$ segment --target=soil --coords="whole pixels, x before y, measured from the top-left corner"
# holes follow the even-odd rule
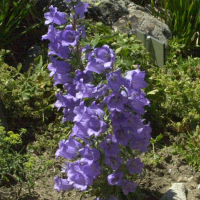
[[[157,162],[153,164],[146,160],[152,161],[153,157],[149,157],[148,160],[146,154],[141,155],[144,159],[145,165],[144,172],[140,176],[140,178],[136,181],[140,184],[137,189],[137,197],[133,200],[159,200],[167,190],[171,187],[173,183],[178,182],[183,182],[186,188],[186,194],[188,200],[200,200],[200,190],[198,188],[200,181],[200,172],[193,171],[192,167],[187,164],[179,155],[172,155],[170,146],[159,150],[156,153],[157,158],[161,158]],[[18,199],[17,191],[18,193],[20,188],[18,184],[12,187],[0,187],[0,200],[65,200],[79,200],[82,194],[80,191],[72,190],[68,192],[61,192],[57,193],[53,188],[54,184],[53,180],[55,176],[59,174],[59,169],[63,162],[64,161],[57,159],[54,164],[49,170],[45,171],[41,178],[35,182],[35,188],[30,195],[26,184],[22,187],[22,191]],[[84,195],[81,200],[94,200],[95,197],[92,197],[88,195]],[[149,154],[151,151],[149,149]]]

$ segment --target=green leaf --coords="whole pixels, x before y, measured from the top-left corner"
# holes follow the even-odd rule
[[[154,95],[160,90],[154,89],[156,90],[153,90],[147,93],[147,95]]]
[[[97,43],[98,45],[99,39],[99,34],[98,33],[96,34],[95,32],[95,38],[91,41],[91,45],[94,47],[96,47]]]
[[[155,138],[156,142],[159,142],[163,137],[164,136],[160,133],[156,138],[156,140]]]

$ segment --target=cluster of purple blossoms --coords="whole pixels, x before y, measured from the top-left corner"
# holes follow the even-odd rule
[[[62,122],[70,121],[74,123],[72,132],[67,140],[62,140],[56,153],[56,158],[60,156],[72,161],[64,163],[62,172],[67,174],[67,178],[63,179],[58,176],[54,179],[55,184],[54,188],[58,191],[63,190],[69,190],[73,188],[85,191],[101,173],[102,166],[109,166],[107,179],[109,185],[120,186],[126,196],[129,192],[134,192],[137,184],[129,180],[122,170],[125,166],[131,174],[142,172],[143,164],[140,159],[126,153],[126,157],[122,156],[122,152],[127,150],[132,151],[137,150],[145,152],[150,142],[150,135],[151,129],[149,124],[144,124],[141,118],[145,111],[144,106],[151,104],[145,97],[145,93],[140,90],[148,85],[144,80],[145,73],[139,69],[129,71],[124,75],[122,75],[120,69],[115,69],[114,64],[116,56],[113,50],[107,44],[97,48],[88,45],[84,47],[80,47],[80,41],[86,37],[84,25],[78,26],[76,22],[83,18],[84,14],[87,11],[88,3],[83,3],[79,0],[66,0],[68,8],[72,11],[70,15],[57,11],[56,7],[50,6],[50,12],[45,13],[45,24],[49,26],[47,34],[41,38],[49,40],[49,54],[51,62],[48,67],[54,80],[54,85],[62,84],[66,91],[64,95],[62,92],[57,93],[57,99],[55,106],[63,111],[63,117]],[[107,79],[102,83],[96,84],[94,77],[95,73],[104,75]],[[67,21],[73,22],[67,25],[63,31],[59,26],[67,23]],[[112,194],[109,199],[117,199]]]

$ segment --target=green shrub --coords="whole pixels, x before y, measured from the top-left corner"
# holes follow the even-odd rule
[[[21,153],[20,155],[20,150],[22,150],[22,142],[21,135],[24,131],[23,129],[21,133],[17,134],[11,131],[6,132],[4,128],[5,127],[0,126],[0,167],[1,165],[0,172],[0,184],[4,183],[11,184],[13,180],[15,182],[21,181],[25,178],[25,174],[22,168],[22,165],[25,160],[25,158]]]
[[[18,66],[18,69],[11,67],[4,63],[0,62],[0,90],[1,98],[5,106],[9,123],[10,129],[15,128],[17,129],[23,127],[34,127],[35,123],[39,127],[40,124],[44,124],[44,122],[48,122],[51,118],[54,119],[54,112],[53,112],[55,100],[56,100],[55,94],[56,90],[53,86],[51,78],[49,78],[49,73],[46,68],[48,64],[43,64],[42,57],[37,57],[27,73],[21,74],[20,71],[21,66]]]
[[[148,116],[145,117],[151,122],[151,126],[153,129],[152,136],[155,137],[162,132],[166,138],[166,133],[171,135],[170,137],[175,141],[176,147],[178,152],[193,166],[198,168],[200,161],[198,157],[200,144],[199,135],[197,134],[197,130],[199,125],[200,117],[200,58],[193,58],[189,57],[185,60],[180,57],[169,58],[172,59],[167,62],[167,65],[162,68],[151,67],[148,71],[150,77],[148,81],[148,88],[146,89],[147,97],[151,103],[151,107],[147,108]],[[188,152],[192,152],[192,155]]]

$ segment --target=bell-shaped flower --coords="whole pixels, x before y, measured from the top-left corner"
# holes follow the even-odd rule
[[[107,106],[108,110],[112,112],[115,111],[121,112],[124,111],[124,104],[126,104],[128,100],[128,98],[127,98],[120,94],[122,93],[115,91],[113,91],[110,96],[106,96],[103,101]]]
[[[53,77],[54,81],[54,86],[58,84],[62,84],[71,83],[73,81],[73,77],[72,79],[71,74],[68,73],[64,74],[57,74],[59,73],[55,74],[54,79]]]
[[[139,150],[143,152],[146,152],[147,150],[147,148],[150,144],[150,140],[146,138],[142,138],[144,139],[132,139],[129,143],[129,147],[134,150]]]
[[[48,47],[50,51],[48,53],[49,57],[51,55],[55,55],[61,58],[66,59],[68,58],[71,52],[71,51],[68,46],[64,46],[60,43],[56,41],[54,43],[50,43],[48,46]]]
[[[50,59],[52,63],[49,64],[47,68],[48,68],[49,71],[51,71],[50,76],[50,77],[57,73],[60,74],[65,74],[70,72],[70,67],[69,63],[68,63],[64,61],[59,61],[55,58],[51,56],[50,55]]]
[[[108,177],[107,176],[108,182],[110,185],[114,185],[121,186],[123,177],[124,175],[122,172],[118,171],[116,173],[115,171],[112,175],[111,173]]]
[[[94,86],[93,92],[94,96],[96,99],[100,98],[100,97],[105,95],[106,94],[108,90],[108,86],[104,84],[101,83],[99,84],[95,87]]]
[[[42,40],[48,39],[49,40],[53,43],[55,42],[57,37],[60,35],[60,31],[56,29],[55,29],[53,25],[49,25],[48,27],[48,31],[47,34],[46,34],[42,36]]]
[[[65,30],[62,31],[59,39],[61,43],[63,46],[67,46],[71,45],[72,46],[76,46],[78,41],[79,36],[79,32],[75,31],[72,26],[73,25],[67,25],[65,29]]]
[[[113,142],[112,137],[112,135],[106,135],[106,139],[101,142],[99,146],[100,146],[101,149],[103,149],[106,156],[107,157],[113,157],[119,154],[120,152],[119,146],[118,144]]]
[[[54,23],[58,25],[64,24],[66,23],[66,19],[64,19],[68,17],[62,12],[58,12],[57,9],[57,7],[53,7],[52,4],[49,8],[50,12],[45,13],[44,16],[46,20],[45,23],[45,25],[52,23]]]
[[[59,143],[59,148],[56,152],[55,154],[57,159],[58,156],[61,156],[67,159],[72,159],[76,158],[78,154],[77,152],[79,148],[82,148],[82,144],[75,140],[70,137],[66,142],[64,139]]]
[[[87,188],[87,187],[91,185],[93,181],[93,177],[92,179],[91,177],[86,175],[83,171],[83,168],[84,164],[82,165],[83,164],[79,161],[78,160],[75,164],[74,162],[72,166],[71,164],[71,168],[68,171],[67,173],[68,179],[67,179],[71,185],[72,183],[75,189],[81,189],[81,191],[85,191]]]
[[[87,175],[87,176],[92,178],[93,179],[94,179],[99,175],[101,174],[101,167],[99,163],[100,162],[94,161],[92,161],[85,165],[83,165],[82,169],[85,175]],[[83,158],[82,157],[81,162],[84,162],[85,159]]]
[[[105,69],[107,68],[111,68],[115,61],[116,56],[113,50],[108,47],[110,46],[106,45],[104,45],[100,48],[96,48],[94,49],[94,53],[95,57],[103,62]]]
[[[122,189],[124,194],[127,195],[128,195],[129,192],[135,192],[136,186],[137,188],[137,183],[132,182],[127,180],[123,180],[122,183]]]
[[[113,127],[114,132],[113,139],[114,142],[119,143],[124,146],[127,146],[129,141],[132,137],[132,135],[130,133],[130,128],[122,127]]]
[[[87,10],[89,4],[88,3],[84,3],[80,2],[75,6],[75,15],[76,19],[82,19],[84,15],[84,12],[88,12],[88,8]]]
[[[147,83],[144,81],[145,73],[144,71],[140,71],[139,67],[138,69],[129,71],[126,73],[125,77],[128,81],[127,84],[128,82],[128,86],[137,91],[140,91],[142,87],[143,88],[147,87]]]
[[[121,72],[119,69],[118,71],[112,72],[111,72],[108,74],[106,76],[108,88],[113,90],[115,91],[119,91],[119,90],[121,86],[122,85],[123,85],[124,80],[121,76]]]
[[[129,170],[129,172],[130,174],[137,173],[139,174],[142,173],[142,169],[144,166],[145,165],[141,162],[140,158],[137,158],[133,159],[135,158],[131,158],[127,161],[126,165]]]
[[[93,161],[97,161],[100,157],[100,153],[98,149],[94,148],[90,148],[89,145],[86,145],[86,146],[78,151],[82,158],[86,159],[93,162]]]
[[[68,180],[64,179],[62,179],[58,176],[54,178],[54,189],[58,192],[61,190],[69,191],[70,190],[73,188],[73,185],[68,182]]]
[[[122,157],[115,156],[111,156],[113,157],[106,157],[105,162],[108,166],[109,166],[114,170],[118,170],[119,166],[124,163],[124,159],[120,158]]]

